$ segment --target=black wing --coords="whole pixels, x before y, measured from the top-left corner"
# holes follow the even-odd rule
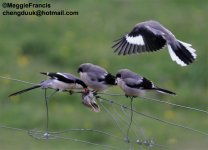
[[[128,34],[117,40],[115,44],[111,47],[116,49],[115,50],[114,53],[115,51],[119,55],[123,54],[124,55],[128,54],[132,54],[144,52],[149,52],[156,51],[162,48],[163,48],[166,43],[166,41],[161,33],[157,34],[155,34],[159,32],[154,29],[143,25],[137,25],[139,26],[135,26],[132,31]]]
[[[134,82],[135,83],[128,83],[130,84],[126,83],[126,85],[132,88],[145,89],[154,89],[155,87],[153,83],[147,79],[146,78],[142,78],[142,81],[138,83]]]
[[[99,77],[98,82],[103,82],[103,81],[107,84],[112,85],[116,85],[116,77],[109,73],[105,75],[104,78],[100,78]]]
[[[60,73],[56,73],[48,72],[46,73],[42,72],[40,73],[48,76],[54,79],[56,79],[65,83],[75,83],[75,80],[67,78],[66,76]]]

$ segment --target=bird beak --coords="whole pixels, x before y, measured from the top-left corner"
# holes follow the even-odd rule
[[[121,78],[117,77],[115,81],[116,85],[117,84],[121,81]]]
[[[118,82],[117,79],[116,77],[115,83],[117,86]]]

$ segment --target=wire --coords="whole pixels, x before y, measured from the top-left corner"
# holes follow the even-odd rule
[[[192,127],[185,126],[178,124],[163,120],[156,117],[150,116],[143,113],[137,111],[133,109],[131,110],[136,113],[145,117],[150,118],[157,121],[167,124],[177,127],[178,127],[188,130],[198,133],[203,135],[208,136],[208,133],[195,129],[191,128]],[[130,110],[132,109],[128,107],[115,102],[115,101],[110,100],[97,96],[98,99],[101,99],[106,101],[110,101],[110,102],[123,107],[126,109]]]
[[[38,84],[30,82],[25,81],[18,79],[8,77],[0,76],[0,78],[6,79],[10,80],[24,83],[32,85],[38,85]]]
[[[130,102],[130,107],[131,111],[130,122],[129,122],[127,131],[126,136],[127,140],[129,140],[129,133],[133,119],[133,97],[129,98],[131,99]]]
[[[112,134],[104,132],[103,131],[88,129],[69,129],[64,131],[56,132],[47,132],[48,136],[47,138],[45,134],[45,131],[39,131],[35,129],[31,130],[22,129],[20,128],[16,128],[4,125],[0,125],[0,128],[10,129],[11,130],[23,132],[28,133],[28,135],[29,135],[34,138],[38,140],[43,140],[41,139],[47,140],[62,139],[67,140],[71,140],[75,142],[79,142],[84,143],[101,147],[108,149],[120,149],[120,148],[113,146],[105,144],[103,144],[95,143],[83,140],[77,139],[78,138],[66,137],[58,135],[59,134],[65,133],[67,130],[67,132],[72,131],[90,131],[95,132],[102,133],[109,136],[110,135]],[[111,136],[113,137],[121,140],[121,138],[115,136]]]
[[[153,98],[145,97],[141,96],[137,98],[141,98],[142,100],[147,99],[145,100],[153,101],[161,103],[163,103],[177,107],[183,108],[196,111],[208,114],[208,111],[197,108],[192,107],[188,106],[186,106],[178,104],[173,103],[160,100]],[[122,94],[118,94],[106,93],[99,92],[98,94],[104,95],[115,96],[122,96],[122,97],[126,95]]]

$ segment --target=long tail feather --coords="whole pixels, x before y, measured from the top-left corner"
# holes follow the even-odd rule
[[[28,91],[41,87],[41,85],[37,85],[33,86],[29,88],[16,92],[9,95],[9,97],[19,95],[17,94],[21,94]]]
[[[44,75],[48,75],[48,73],[43,72],[39,72]]]
[[[176,93],[165,89],[160,88],[156,88],[157,91],[163,93],[172,95],[176,95]]]
[[[176,41],[171,43],[167,45],[168,47],[169,52],[172,60],[176,62],[178,64],[182,66],[186,66],[193,62],[196,58],[197,56],[195,52],[196,50],[191,47],[191,44],[189,44],[178,40]]]

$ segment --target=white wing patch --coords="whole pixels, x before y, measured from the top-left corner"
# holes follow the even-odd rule
[[[176,40],[181,43],[185,46],[193,46],[191,44],[183,42],[184,41]]]
[[[141,35],[134,37],[126,35],[126,39],[128,43],[133,44],[142,46],[141,45],[143,46],[144,45],[145,45],[144,41]]]
[[[176,56],[176,55],[169,44],[168,45],[167,44],[168,50],[172,60],[175,61],[176,61],[176,63],[182,66],[187,66],[187,64],[185,64],[182,60],[178,59],[180,58]]]
[[[68,77],[61,73],[57,72],[57,74],[62,76],[67,79],[68,79]]]

